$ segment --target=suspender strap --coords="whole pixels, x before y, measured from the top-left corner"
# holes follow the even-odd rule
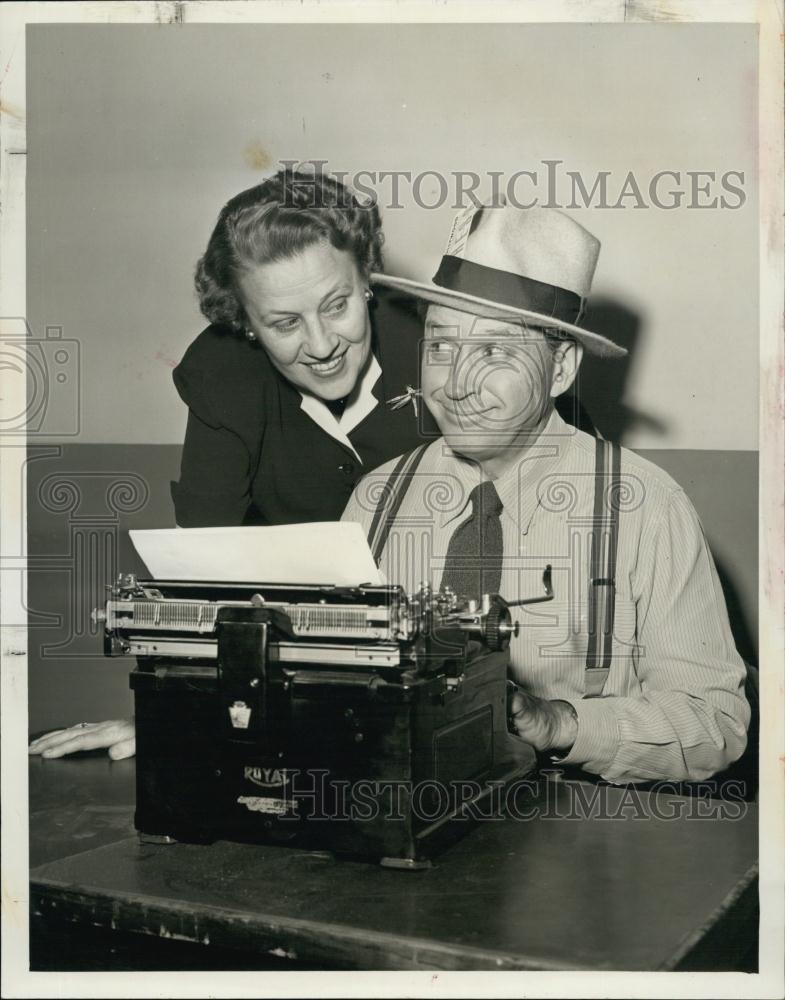
[[[368,540],[374,560],[378,566],[394,521],[428,444],[426,443],[401,457],[390,474],[376,508],[368,534]]]
[[[596,444],[594,509],[591,543],[591,558],[588,619],[589,635],[585,675],[585,698],[601,696],[611,666],[615,603],[615,579],[618,530],[620,475],[620,447],[598,438]]]

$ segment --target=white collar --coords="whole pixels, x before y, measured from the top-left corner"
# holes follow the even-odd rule
[[[350,449],[362,464],[362,460],[347,436],[374,409],[378,402],[372,391],[381,374],[381,368],[373,352],[365,372],[350,394],[340,419],[336,418],[325,402],[314,396],[301,394],[301,409],[319,426],[327,433]]]

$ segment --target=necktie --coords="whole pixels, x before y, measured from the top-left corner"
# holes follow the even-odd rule
[[[492,482],[486,481],[473,489],[470,495],[472,506],[472,515],[455,529],[449,543],[441,588],[450,588],[459,596],[480,600],[484,593],[499,593],[503,555],[502,529],[499,515],[503,505]]]

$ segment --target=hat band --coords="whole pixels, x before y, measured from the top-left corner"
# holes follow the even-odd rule
[[[563,322],[575,324],[580,317],[583,307],[583,300],[575,293],[560,287],[449,255],[445,255],[432,282],[446,289],[515,308],[542,314]]]

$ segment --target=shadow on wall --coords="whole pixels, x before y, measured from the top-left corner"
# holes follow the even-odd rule
[[[598,432],[606,439],[623,445],[629,432],[642,430],[662,436],[669,428],[669,424],[658,415],[636,409],[625,402],[626,388],[637,361],[641,324],[639,315],[618,300],[599,298],[592,301],[584,321],[586,327],[628,350],[627,356],[617,360],[608,360],[585,353],[573,391],[558,400],[557,408],[566,420],[590,434]],[[710,545],[726,601],[732,632],[738,651],[747,662],[757,664],[757,640],[749,624],[749,601],[743,600],[739,584],[748,573],[741,573],[738,558],[734,558],[735,541],[713,529],[710,533]],[[726,516],[715,516],[712,506],[712,487],[721,492],[727,469],[708,465],[709,452],[694,453],[693,474],[686,474],[680,454],[664,451],[650,457],[676,479],[689,495],[705,525],[725,527]],[[750,526],[737,524],[738,541],[749,532]],[[735,478],[729,493],[748,487]],[[741,476],[745,465],[739,457],[738,471]],[[715,504],[722,508],[721,497]],[[729,458],[735,453],[725,453]]]
[[[636,352],[640,335],[640,316],[616,300],[599,298],[592,301],[584,321],[586,327],[627,349],[629,355],[619,360],[608,360],[585,353],[574,392],[579,408],[586,412],[594,427],[608,440],[624,445],[626,435],[632,430],[644,429],[662,435],[668,430],[668,424],[659,416],[633,408],[625,402],[626,387],[636,362]]]
[[[742,600],[740,592],[734,581],[734,574],[729,571],[725,563],[718,558],[716,552],[713,551],[714,560],[726,602],[732,633],[738,652],[748,664],[757,665],[758,661],[757,640],[750,628],[746,609]]]

